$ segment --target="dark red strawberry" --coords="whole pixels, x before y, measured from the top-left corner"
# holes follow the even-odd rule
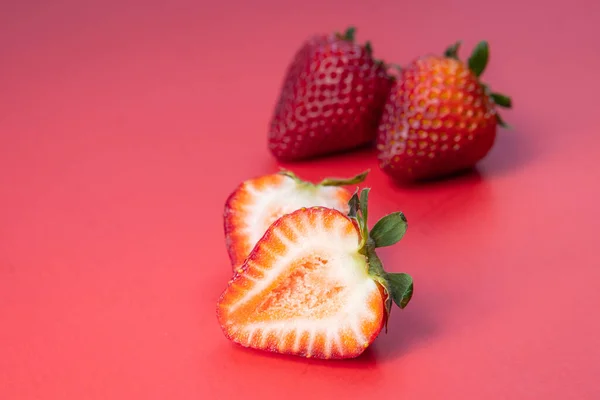
[[[257,242],[273,222],[282,216],[303,207],[323,206],[339,210],[344,213],[348,213],[348,202],[353,194],[341,186],[353,185],[363,182],[367,175],[368,171],[347,179],[327,178],[316,184],[302,180],[290,171],[283,171],[279,173],[271,174],[243,181],[231,194],[226,201],[224,212],[224,230],[227,249],[234,269],[241,265]]]
[[[386,273],[375,251],[376,248],[396,244],[404,235],[407,225],[402,212],[390,214],[377,222],[369,233],[367,226],[367,203],[368,189],[364,189],[360,198],[355,194],[349,202],[349,216],[331,208],[319,207],[304,208],[285,215],[272,224],[256,245],[240,269],[236,272],[218,301],[217,317],[225,336],[234,342],[246,347],[285,354],[326,359],[357,357],[372,343],[386,325],[393,301],[401,308],[405,307],[412,297],[413,285],[411,277],[403,273]]]
[[[306,41],[296,54],[287,71],[271,122],[268,137],[268,146],[273,155],[280,161],[292,161],[306,159],[349,150],[374,142],[378,124],[386,98],[393,80],[387,73],[383,63],[373,58],[371,46],[368,42],[362,46],[354,41],[355,28],[350,28],[343,34],[336,34],[315,36]]]
[[[487,64],[489,51],[487,42],[482,41],[475,48],[467,63],[463,63],[457,56],[460,42],[450,47],[443,56],[430,55],[419,58],[403,69],[389,94],[379,127],[377,142],[379,165],[384,172],[400,181],[413,181],[440,178],[469,169],[486,156],[493,146],[498,125],[505,126],[497,112],[497,106],[511,108],[511,99],[503,95],[491,92],[479,79]]]

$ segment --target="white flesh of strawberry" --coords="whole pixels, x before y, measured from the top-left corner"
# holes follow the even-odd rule
[[[271,186],[258,190],[250,184],[245,188],[252,196],[253,202],[245,205],[245,210],[247,214],[245,233],[247,234],[251,243],[256,243],[263,235],[268,228],[276,219],[273,215],[276,210],[279,217],[304,207],[305,208],[316,206],[321,206],[336,209],[343,212],[347,209],[347,203],[340,201],[338,193],[341,189],[337,187],[321,186],[317,188],[303,187],[299,186],[292,178],[287,178],[279,185],[275,187]]]
[[[273,264],[260,266],[260,256],[256,259],[250,257],[241,275],[247,280],[243,285],[243,295],[229,305],[227,312],[231,314],[257,296],[269,298],[268,288],[282,276],[289,274],[292,267],[300,260],[326,260],[310,272],[300,277],[301,293],[278,300],[283,314],[293,309],[294,318],[277,318],[272,321],[254,321],[250,315],[246,323],[228,322],[230,334],[242,345],[253,347],[268,347],[268,339],[273,335],[278,338],[285,338],[290,332],[295,332],[295,342],[291,346],[283,340],[279,341],[277,350],[281,352],[292,351],[296,353],[302,351],[308,356],[330,357],[333,351],[342,356],[346,348],[345,341],[350,334],[358,346],[366,347],[373,338],[366,336],[363,325],[376,326],[382,322],[383,309],[379,286],[368,276],[366,258],[359,254],[359,236],[355,229],[348,229],[348,220],[340,215],[332,215],[330,211],[316,214],[310,220],[306,213],[282,219],[281,226],[270,231],[278,240],[262,240],[254,251],[275,255]],[[320,298],[331,286],[341,290],[333,300]],[[313,304],[321,303],[319,313],[326,313],[327,317],[311,316],[311,308],[306,302]],[[304,349],[300,349],[300,341],[304,333],[309,335],[308,345],[304,344]],[[290,240],[283,232],[289,228],[298,239]],[[315,345],[316,336],[325,334],[324,343]],[[294,205],[300,205],[306,200],[296,194]],[[332,218],[332,225],[328,229],[324,225],[324,218]],[[259,344],[253,344],[253,340],[258,331],[262,339]],[[252,278],[253,272],[263,277],[259,279]],[[282,191],[274,195],[279,199]],[[323,281],[328,285],[323,287]]]

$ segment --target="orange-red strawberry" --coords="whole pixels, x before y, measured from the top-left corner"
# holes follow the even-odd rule
[[[303,207],[322,206],[336,209],[344,212],[348,212],[348,202],[353,194],[341,186],[358,184],[366,178],[368,171],[348,179],[327,178],[316,184],[302,180],[288,170],[279,173],[271,174],[244,181],[232,192],[225,203],[224,216],[224,229],[226,245],[233,268],[239,267],[244,261],[256,243],[263,235],[269,226],[281,216]]]
[[[511,108],[511,100],[506,96],[492,92],[479,79],[487,64],[489,51],[487,43],[483,41],[476,46],[467,63],[462,62],[457,55],[459,43],[450,47],[443,56],[431,55],[420,57],[402,70],[390,93],[380,122],[377,143],[379,165],[384,172],[400,181],[412,181],[439,178],[471,168],[488,154],[494,143],[498,124],[504,125],[497,112],[496,106]]]
[[[225,336],[234,342],[246,347],[285,354],[325,359],[357,357],[372,343],[386,325],[393,301],[401,308],[405,307],[412,297],[413,287],[411,276],[403,273],[386,273],[375,251],[376,248],[396,244],[406,232],[406,220],[401,212],[390,214],[376,223],[370,233],[367,227],[367,203],[368,189],[364,189],[359,200],[356,193],[350,200],[348,216],[332,208],[316,207],[300,209],[285,215],[272,224],[241,267],[236,272],[218,301],[217,316]]]
[[[352,149],[374,142],[384,103],[392,82],[383,63],[373,58],[371,45],[367,42],[363,45],[354,41],[354,28],[350,28],[343,34],[317,35],[307,40],[297,52],[287,70],[270,124],[268,139],[268,146],[273,155],[279,160],[292,161],[316,157]]]

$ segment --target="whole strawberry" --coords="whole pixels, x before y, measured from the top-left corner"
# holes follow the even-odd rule
[[[511,108],[511,99],[501,94],[491,93],[488,87],[479,80],[488,62],[489,48],[487,42],[482,41],[475,48],[467,63],[462,62],[457,55],[460,42],[448,48],[443,56],[430,55],[419,58],[403,69],[389,94],[378,130],[377,149],[380,168],[390,176],[399,181],[413,181],[440,178],[469,169],[488,154],[495,141],[497,125],[506,126],[497,113],[496,106]]]
[[[299,49],[287,71],[270,125],[268,137],[268,146],[275,158],[281,161],[295,161],[349,150],[374,142],[377,132],[377,127],[393,78],[388,75],[384,63],[373,58],[371,46],[368,42],[362,46],[354,41],[355,28],[350,28],[343,34],[320,35],[312,37]]]

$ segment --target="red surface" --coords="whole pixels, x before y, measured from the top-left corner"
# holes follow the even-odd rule
[[[598,236],[600,181],[598,120],[600,7],[594,0],[561,2],[510,0],[497,3],[466,0],[461,2],[329,1],[315,9],[316,0],[300,2],[222,0],[217,2],[137,3],[4,1],[0,7],[0,398],[4,400],[49,399],[278,399],[341,398],[456,399],[600,399],[600,323],[598,319],[600,264]],[[398,209],[406,213],[410,226],[404,241],[382,253],[388,268],[413,274],[416,294],[406,311],[395,311],[389,329],[361,359],[345,362],[322,362],[269,355],[236,347],[224,339],[215,317],[215,303],[231,273],[221,231],[224,199],[240,180],[276,170],[277,165],[266,149],[266,128],[284,69],[300,41],[311,33],[341,28],[350,23],[358,25],[360,38],[373,40],[376,55],[402,63],[421,53],[442,50],[448,43],[462,37],[467,52],[479,38],[489,39],[493,58],[485,77],[492,87],[513,96],[516,109],[503,115],[516,129],[502,132],[494,149],[475,174],[449,182],[413,188],[396,188],[377,169],[374,155],[364,152],[293,166],[296,172],[307,178],[353,174],[369,166],[373,218]]]

